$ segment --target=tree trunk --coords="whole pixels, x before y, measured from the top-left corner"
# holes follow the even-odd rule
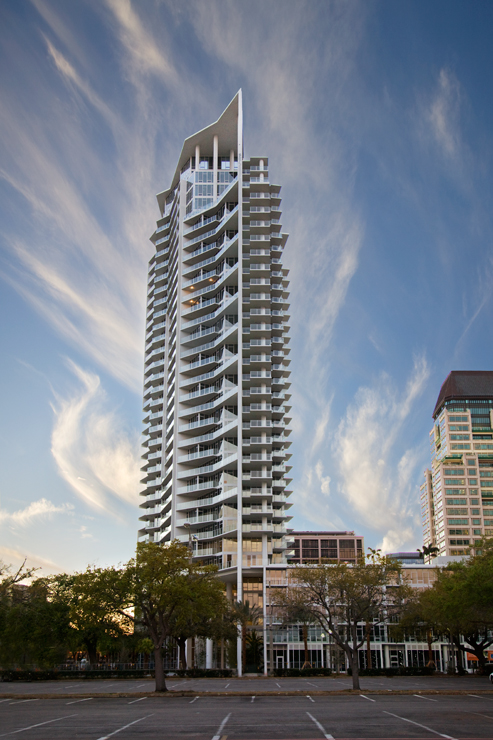
[[[360,690],[359,675],[359,670],[358,651],[353,649],[350,659],[351,666],[352,672],[352,686],[353,690]]]
[[[177,642],[179,649],[179,663],[180,669],[185,670],[187,669],[186,648],[186,638],[184,637],[177,638]]]
[[[372,669],[371,641],[371,626],[367,621],[366,626],[366,664],[367,670]]]
[[[167,690],[164,673],[163,660],[160,647],[154,647],[155,667],[155,692],[166,692]]]
[[[487,671],[485,667],[487,660],[484,655],[484,651],[482,646],[477,649],[474,653],[478,659],[478,671],[481,675],[485,675]]]
[[[87,654],[88,654],[89,662],[92,665],[97,663],[97,640],[86,640]]]
[[[350,659],[352,671],[352,676],[353,690],[360,690],[359,675],[359,663],[357,636],[357,624],[353,622],[351,625],[351,633],[353,645],[352,649],[350,653]]]
[[[222,671],[225,667],[225,655],[224,640],[225,639],[221,638],[220,651],[220,666]]]

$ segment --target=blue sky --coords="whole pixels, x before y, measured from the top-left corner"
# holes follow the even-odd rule
[[[492,285],[493,4],[484,1],[258,1],[4,0],[0,5],[0,305],[2,317],[0,448],[0,559],[17,564],[24,556],[47,572],[120,562],[132,556],[137,531],[146,269],[152,250],[148,238],[158,215],[155,194],[169,185],[184,138],[217,119],[241,86],[244,95],[246,155],[268,155],[271,177],[283,186],[283,228],[291,234],[285,254],[292,289],[293,527],[312,529],[355,529],[371,545],[393,550],[420,546],[419,485],[429,459],[428,438],[432,410],[441,384],[451,369],[492,369]]]

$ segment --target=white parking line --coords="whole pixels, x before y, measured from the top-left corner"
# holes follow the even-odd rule
[[[133,688],[138,688],[148,685],[146,684],[140,684],[136,686]]]
[[[256,695],[252,696],[251,703],[253,703],[256,697],[254,696]]]
[[[190,704],[193,703],[201,697],[196,696],[193,700],[189,702]]]
[[[0,703],[6,702],[11,700],[8,698],[6,699],[4,699],[0,700]]]
[[[226,684],[227,685],[223,688],[227,689],[229,687],[230,683]]]
[[[366,699],[372,702],[375,702],[376,700],[370,698],[364,695],[360,694],[361,697]]]
[[[489,697],[488,697],[477,695],[468,694],[468,696],[476,698],[487,699],[488,701]]]
[[[229,713],[223,720],[217,731],[217,733],[213,736],[212,740],[220,740],[221,734],[222,731],[224,727],[229,719],[231,715],[231,713]],[[104,740],[102,737],[100,740]]]
[[[308,698],[311,702],[315,703],[315,701],[311,696],[307,695],[306,698]]]
[[[148,698],[148,697],[145,696],[134,700],[130,702],[128,702],[128,704],[132,704],[138,702],[139,702]]]
[[[34,699],[30,699],[18,700],[13,702],[12,701],[10,705],[22,703],[30,702],[39,700],[39,698],[32,698]]]
[[[276,685],[280,688],[281,688],[280,684],[276,682]]]
[[[4,737],[10,735],[16,734],[25,731],[38,727],[66,719],[76,716],[78,716],[75,714],[71,715],[67,715],[63,717],[58,718],[35,724],[24,728],[1,734],[0,737]]]
[[[308,712],[306,712],[306,713],[319,729],[327,740],[333,740],[333,736],[331,734],[327,733],[323,726]]]
[[[387,714],[400,719],[404,721],[420,727],[432,733],[447,739],[448,740],[457,740],[454,738],[446,734],[433,730],[433,729],[421,724],[400,716],[386,711],[382,712]]]
[[[93,699],[93,697],[88,697],[90,698],[87,698],[76,700],[69,702],[66,703],[66,705],[78,703],[85,702]]]
[[[414,694],[415,697],[431,701],[439,701],[436,699],[432,699],[428,697],[420,695]]]
[[[98,738],[98,740],[106,740],[116,734],[131,726],[144,720],[154,715],[150,714],[145,717],[141,718],[130,723],[116,730],[108,735]]]

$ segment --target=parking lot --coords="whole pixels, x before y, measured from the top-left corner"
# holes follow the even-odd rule
[[[171,692],[222,693],[231,694],[239,692],[258,694],[268,692],[338,692],[352,689],[352,679],[346,676],[298,678],[217,678],[186,679],[171,676],[167,678],[167,686]],[[128,693],[137,695],[154,691],[154,680],[150,678],[130,680],[117,678],[97,680],[89,679],[65,679],[57,681],[37,681],[29,683],[17,682],[0,682],[0,698],[5,694],[13,695],[22,694],[40,696],[49,694],[62,695],[79,694],[83,695],[116,694]],[[438,675],[429,677],[361,677],[360,682],[362,690],[375,691],[464,691],[474,693],[478,690],[483,691],[493,690],[493,686],[486,677],[467,675],[462,677]]]
[[[150,680],[85,680],[20,683],[0,683],[0,738],[20,735],[28,740],[84,738],[88,740],[106,740],[113,736],[122,740],[176,738],[193,738],[197,740],[262,740],[372,738],[446,738],[456,740],[493,737],[493,690],[487,678],[467,676],[461,678],[437,677],[361,678],[362,693],[344,694],[352,686],[349,678],[217,679],[168,679],[169,693],[163,696],[154,694],[154,682]]]
[[[123,740],[174,738],[195,738],[199,740],[255,739],[268,740],[343,738],[427,738],[440,737],[459,740],[493,737],[493,696],[444,695],[426,696],[357,695],[347,696],[338,694],[321,696],[232,696],[168,697],[110,698],[99,696],[77,698],[33,698],[13,700],[4,696],[0,704],[0,738],[22,734],[26,738],[106,740],[117,736]]]

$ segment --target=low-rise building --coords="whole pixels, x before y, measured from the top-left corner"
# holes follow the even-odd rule
[[[291,553],[287,557],[289,564],[318,564],[329,561],[355,562],[364,555],[364,537],[356,536],[354,531],[290,531],[290,539],[294,541],[294,547]]]

